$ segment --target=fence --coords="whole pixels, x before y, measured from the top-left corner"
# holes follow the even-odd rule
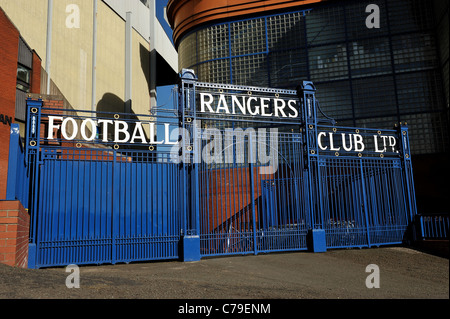
[[[94,264],[180,258],[187,261],[209,256],[300,250],[324,251],[328,248],[355,247],[369,247],[402,242],[416,212],[407,126],[401,125],[392,130],[337,127],[332,120],[319,114],[314,85],[305,81],[298,90],[287,90],[206,83],[198,82],[193,72],[184,71],[178,85],[176,109],[155,108],[150,115],[62,110],[42,107],[42,101],[28,100],[26,152],[25,158],[29,168],[31,225],[29,266],[34,268],[70,264]]]
[[[419,239],[434,240],[449,240],[449,235],[450,215],[430,215],[432,214],[426,215],[421,214],[416,216],[419,234]]]
[[[115,131],[108,125],[115,119],[122,125],[128,125],[138,132],[137,124],[154,125],[154,116],[144,115],[140,123],[136,114],[78,111],[75,115],[74,111],[42,107],[42,101],[28,100],[27,151],[25,155],[32,172],[31,185],[32,193],[31,200],[32,222],[30,234],[30,252],[29,267],[34,268],[71,264],[95,264],[178,258],[183,218],[179,211],[182,191],[181,184],[180,165],[170,162],[171,150],[163,145],[136,146],[131,143],[118,144],[113,140],[125,138],[129,134],[125,129],[115,136]],[[164,111],[160,108],[158,117],[173,120],[173,110]],[[107,123],[102,127],[90,126],[95,120]],[[142,132],[141,138],[150,138],[144,131],[141,126]],[[66,125],[62,117],[68,117],[70,123]],[[109,144],[103,140],[111,139]],[[84,139],[88,134],[89,140]]]

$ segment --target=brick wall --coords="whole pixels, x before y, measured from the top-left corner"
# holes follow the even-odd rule
[[[31,88],[30,88],[32,93],[37,93],[37,94],[41,93],[41,60],[40,58],[34,50],[33,53],[33,60],[32,69],[31,84]]]
[[[28,260],[28,250],[29,232],[30,218],[28,213],[19,201],[0,201],[0,263],[6,264],[14,267],[27,268]]]
[[[19,32],[14,26],[0,7],[0,32],[1,36],[0,55],[0,114],[7,117],[14,119],[15,115],[15,107],[16,85],[19,38]],[[10,133],[10,128],[9,124],[0,123],[0,199],[5,199],[6,193],[6,179],[8,166]]]

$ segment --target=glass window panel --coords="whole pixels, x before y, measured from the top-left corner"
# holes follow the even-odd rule
[[[352,81],[353,87],[353,97],[356,117],[364,117],[379,116],[380,114],[389,115],[393,115],[397,113],[393,76],[385,76],[383,77],[379,77],[363,79],[360,79]]]
[[[295,13],[285,14],[267,17],[267,27],[269,47],[271,51],[301,47],[305,46],[305,33],[303,12],[299,12]]]
[[[308,45],[312,46],[313,45],[324,44],[334,42],[345,41],[345,24],[343,7],[331,6],[333,7],[327,7],[315,9],[310,13],[306,15],[306,25]]]
[[[400,114],[408,113],[443,109],[442,92],[438,89],[441,87],[438,74],[434,71],[422,72],[403,74],[397,76],[397,91]]]
[[[322,81],[344,79],[348,79],[348,61],[346,43],[336,44],[338,45],[314,47],[309,49],[309,54],[310,76],[312,81]]]
[[[449,78],[449,62],[447,59],[447,61],[443,67],[443,83],[445,94],[446,102],[448,106],[449,104],[449,91],[450,87]]]
[[[199,61],[205,61],[225,57],[229,55],[228,24],[223,24],[203,29],[197,32],[198,46],[198,57]]]
[[[25,85],[18,83],[16,84],[16,88],[17,88],[25,92],[29,93],[30,91],[30,87],[27,85]]]
[[[185,37],[181,42],[178,49],[179,63],[179,70],[190,67],[198,62],[197,57],[197,34],[195,32]]]
[[[349,51],[351,72],[352,78],[371,76],[379,75],[388,73],[392,73],[392,67],[390,47],[388,38],[381,37],[383,38],[376,38],[358,41],[354,41],[349,44]]]
[[[274,87],[294,89],[296,85],[302,81],[307,80],[307,68],[306,51],[298,49],[299,50],[293,50],[278,52],[274,52],[270,54],[270,86]]]
[[[268,75],[267,56],[262,54],[254,55],[241,57],[232,59],[233,77],[233,84],[240,85],[259,86],[264,87],[268,87]]]
[[[391,33],[397,33],[411,31],[419,31],[424,29],[433,28],[433,7],[429,1],[417,0],[387,0]]]
[[[441,22],[438,26],[437,31],[437,37],[439,44],[438,46],[441,63],[443,63],[449,59],[449,18],[448,11],[449,9],[447,7],[447,15]],[[448,7],[448,2],[447,5]]]
[[[383,129],[393,129],[395,125],[398,121],[397,117],[393,116],[388,116],[390,117],[382,117],[374,118],[360,119],[356,120],[356,127],[364,128]]]
[[[30,90],[31,70],[28,68],[19,64],[17,68],[17,77],[16,88],[17,88],[25,92],[30,92]]]
[[[198,65],[198,80],[204,82],[230,84],[230,76],[229,59],[222,59],[220,60],[215,60],[204,63]]]
[[[350,83],[347,81],[338,81],[340,82],[335,82],[316,84],[316,98],[318,101],[322,110],[325,114],[327,116],[339,121],[338,125],[342,125],[340,120],[353,118],[352,103],[350,87]]]
[[[234,56],[262,52],[266,52],[265,20],[261,18],[259,19],[255,19],[243,21],[235,22],[230,25],[231,54]]]
[[[410,140],[411,154],[423,154],[448,152],[449,148],[449,143],[448,124],[445,113],[421,113],[423,114],[405,115],[401,116],[401,121],[407,122]]]
[[[436,52],[435,38],[431,34],[425,33],[418,34],[409,34],[392,37],[394,62],[396,72],[412,71],[436,67],[438,63]]]
[[[18,65],[17,72],[17,80],[21,81],[27,84],[31,83],[30,82],[30,73],[31,73],[30,69],[20,65]]]

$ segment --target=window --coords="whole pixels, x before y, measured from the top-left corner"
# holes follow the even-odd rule
[[[28,68],[24,66],[19,64],[17,70],[17,82],[16,87],[21,90],[26,92],[30,92],[31,76],[31,70]]]

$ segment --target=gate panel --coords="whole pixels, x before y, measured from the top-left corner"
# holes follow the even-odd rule
[[[325,229],[326,237],[326,244],[328,248],[359,247],[368,245],[367,230],[367,223],[365,211],[365,190],[364,180],[361,171],[361,165],[360,160],[336,158],[327,158],[315,163],[317,166],[318,179],[322,183],[315,187],[321,187],[321,192],[322,216],[316,217],[316,227]]]
[[[201,251],[202,256],[239,254],[307,249],[306,242],[307,228],[307,215],[304,206],[303,169],[302,145],[299,134],[287,133],[277,133],[272,139],[276,138],[277,148],[270,163],[277,163],[277,166],[266,166],[257,161],[251,161],[250,148],[248,148],[250,136],[244,139],[245,148],[241,156],[245,159],[243,163],[238,162],[238,156],[234,157],[232,163],[224,164],[209,164],[202,162],[200,170],[199,185],[200,191],[200,229]],[[254,148],[256,154],[259,147],[273,147],[275,141],[264,143],[258,140],[258,147]],[[225,144],[238,150],[237,144],[230,141]]]
[[[202,256],[296,250],[306,249],[306,237],[308,226],[308,213],[305,207],[305,197],[302,135],[298,132],[302,123],[298,116],[300,107],[297,91],[205,83],[197,82],[192,76],[182,89],[184,102],[189,105],[189,109],[183,108],[186,117],[191,118],[197,130],[196,141],[192,141],[196,148],[196,153],[201,155],[199,172],[200,202],[199,216],[200,223],[199,230]],[[205,163],[205,152],[214,154]],[[267,114],[277,114],[281,117],[267,117]],[[194,131],[188,123],[188,131]],[[292,112],[289,117],[288,104]],[[262,114],[256,114],[259,107]],[[229,114],[224,116],[223,111]]]
[[[142,152],[125,152],[116,158],[114,181],[118,194],[116,202],[117,206],[114,213],[114,250],[116,262],[127,262],[134,261],[178,258],[178,245],[180,240],[181,220],[177,205],[179,196],[177,175],[179,166],[171,163],[154,163],[154,153]]]
[[[302,149],[302,142],[299,134],[291,133],[278,133],[278,151],[274,154],[277,158],[278,166],[272,175],[258,175],[259,180],[256,184],[262,188],[259,212],[259,217],[257,223],[257,235],[258,251],[262,252],[300,250],[307,249],[306,238],[309,222],[305,208],[304,177]]]
[[[52,150],[43,149],[43,160],[40,177],[40,197],[38,213],[38,232],[36,237],[37,255],[36,267],[76,264],[95,264],[178,258],[181,223],[181,217],[178,210],[178,166],[171,163],[153,163],[154,154],[148,152],[119,154],[114,152],[72,149],[63,149],[63,155]]]
[[[104,159],[109,156],[101,151],[88,154],[82,154],[66,151],[64,155],[56,155],[54,150],[43,150],[43,162],[41,166],[40,195],[38,214],[38,230],[36,243],[37,249],[37,266],[55,266],[73,263],[79,264],[111,262],[112,235],[112,213],[111,207],[113,162]]]
[[[257,200],[256,195],[251,193],[249,185],[251,172],[248,167],[240,167],[236,165],[230,164],[222,168],[212,167],[204,167],[200,169],[199,186],[201,190],[200,201],[200,231],[201,255],[206,256],[211,255],[252,253],[254,250],[253,227],[253,222],[254,216],[251,203]]]
[[[323,157],[317,162],[313,161],[312,173],[317,174],[317,178],[313,184],[317,198],[321,198],[318,213],[315,219],[315,227],[325,229],[327,248],[364,247],[402,243],[409,223],[406,189],[404,185],[404,176],[400,159],[360,159]]]
[[[367,211],[369,236],[371,245],[402,243],[408,226],[408,216],[406,202],[406,196],[400,159],[389,160],[373,159],[371,160],[364,160],[362,164],[364,168],[366,185],[365,187],[368,200]]]

